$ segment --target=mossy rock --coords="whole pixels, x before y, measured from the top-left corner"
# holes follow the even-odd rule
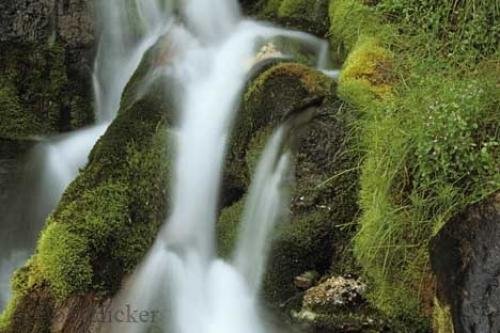
[[[239,0],[240,5],[243,11],[246,15],[254,15],[259,9],[262,5],[263,0]]]
[[[288,114],[307,99],[320,95],[325,99],[317,109],[312,121],[294,134],[294,139],[289,143],[296,159],[295,176],[296,186],[292,193],[292,222],[279,225],[273,236],[273,243],[263,288],[264,297],[270,304],[278,306],[301,295],[292,282],[295,277],[311,269],[324,273],[332,269],[332,261],[336,271],[347,270],[340,258],[347,249],[354,228],[340,229],[341,225],[351,223],[357,214],[357,154],[354,148],[355,135],[352,127],[356,116],[351,108],[344,108],[335,95],[336,84],[324,75],[302,64],[286,63],[270,63],[251,79],[245,91],[241,108],[230,147],[230,157],[228,161],[228,173],[239,179],[241,188],[246,189],[266,143],[272,133]],[[223,210],[219,220],[218,231],[220,254],[226,257],[230,256],[237,234],[243,206],[243,199]],[[238,170],[240,174],[234,174],[232,170]]]
[[[217,242],[217,252],[219,256],[225,259],[231,259],[238,235],[240,222],[242,217],[244,207],[245,199],[243,198],[230,206],[223,209],[220,215],[216,226]]]
[[[339,81],[339,95],[345,100],[352,104],[360,107],[368,105],[374,100],[388,99],[392,96],[395,83],[395,79],[393,69],[393,55],[386,48],[382,47],[380,42],[375,37],[364,37],[359,39],[348,56],[344,64]]]
[[[326,37],[328,32],[329,26],[328,8],[329,0],[267,0],[253,5],[252,9],[256,16],[265,19],[270,20],[286,27],[311,33],[321,37]]]
[[[307,98],[313,96],[324,96],[330,94],[332,83],[330,79],[321,73],[306,66],[296,63],[272,61],[263,65],[253,77],[251,77],[244,93],[243,100],[233,130],[226,163],[227,167],[224,184],[224,191],[237,191],[242,192],[249,184],[250,177],[246,163],[246,152],[254,134],[264,127],[277,125],[288,112],[299,105]]]
[[[152,244],[161,225],[166,217],[168,200],[167,193],[170,164],[170,151],[167,119],[170,112],[171,103],[158,97],[158,90],[164,86],[158,81],[122,105],[117,117],[91,152],[88,164],[65,192],[57,208],[49,218],[39,240],[36,253],[25,268],[21,270],[23,277],[19,283],[14,283],[14,296],[1,321],[4,332],[41,332],[46,332],[41,327],[50,324],[51,317],[50,310],[73,295],[97,294],[96,302],[115,293],[119,288],[123,277],[136,267]],[[141,80],[142,76],[135,76],[123,95],[132,96],[137,87],[136,80]],[[37,304],[39,297],[46,310],[41,311],[38,307],[31,312],[24,304]],[[37,316],[44,311],[48,314],[29,322],[26,316]],[[144,61],[148,62],[150,58],[146,56]]]
[[[0,43],[0,71],[4,74],[0,80],[0,137],[22,139],[34,136],[62,132],[78,128],[90,124],[93,120],[93,114],[90,76],[85,80],[74,75],[69,69],[66,50],[57,44],[50,45],[26,44]]]

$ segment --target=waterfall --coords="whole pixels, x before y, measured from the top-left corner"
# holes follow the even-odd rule
[[[3,230],[12,230],[0,234],[0,310],[4,307],[10,295],[10,277],[15,269],[19,268],[33,252],[37,236],[40,231],[47,216],[55,207],[65,189],[78,174],[79,170],[87,163],[88,155],[97,141],[104,133],[118,111],[123,90],[138,66],[145,52],[154,44],[165,28],[167,20],[173,8],[166,3],[147,0],[132,1],[130,6],[124,6],[124,0],[107,0],[96,2],[99,15],[98,24],[102,32],[95,63],[93,78],[97,124],[71,133],[44,138],[32,149],[27,159],[23,180],[16,190],[12,202],[10,211],[4,213],[0,221]],[[139,32],[137,23],[142,23]]]
[[[241,275],[245,277],[254,294],[258,291],[265,267],[265,262],[269,244],[268,237],[276,223],[285,213],[286,209],[284,192],[282,187],[289,165],[289,156],[281,153],[284,128],[280,127],[270,140],[263,153],[251,186],[244,210],[242,225],[234,257],[234,265]]]
[[[178,123],[169,132],[175,145],[175,160],[170,192],[172,199],[169,216],[150,251],[112,303],[112,308],[150,311],[154,321],[127,323],[112,321],[103,325],[101,332],[139,333],[154,332],[189,333],[266,333],[271,331],[259,312],[258,294],[269,247],[269,235],[278,221],[284,217],[287,205],[286,185],[291,159],[283,144],[288,132],[283,128],[277,129],[264,150],[248,195],[238,244],[232,261],[228,262],[216,257],[215,230],[219,194],[227,145],[240,96],[252,65],[259,61],[257,54],[261,46],[274,38],[285,38],[298,41],[314,52],[320,68],[324,66],[327,53],[326,42],[305,33],[285,30],[242,18],[237,0],[184,0],[108,0],[96,2],[100,35],[93,75],[97,125],[67,134],[45,138],[35,147],[27,164],[28,170],[27,185],[9,217],[9,223],[21,226],[30,225],[30,234],[9,235],[9,242],[3,242],[0,266],[0,302],[7,297],[6,278],[32,253],[36,236],[49,212],[54,209],[63,192],[87,161],[89,152],[117,114],[124,89],[139,65],[145,53],[160,40],[170,43],[173,51],[167,64],[158,67],[155,73],[178,85]],[[18,212],[31,210],[36,213],[24,216]]]
[[[278,37],[298,40],[314,50],[320,66],[325,63],[326,43],[305,33],[284,30],[252,21],[242,19],[237,2],[233,0],[208,1],[204,0],[186,0],[181,7],[174,11],[178,16],[170,22],[163,39],[177,47],[168,64],[155,72],[179,84],[179,122],[170,132],[176,151],[172,179],[170,213],[152,248],[138,268],[128,279],[106,312],[101,332],[132,333],[160,332],[183,333],[266,333],[271,331],[259,312],[258,293],[266,262],[266,256],[269,246],[269,235],[275,225],[285,214],[287,205],[286,182],[289,173],[290,159],[283,142],[288,134],[284,128],[277,129],[262,154],[248,197],[239,241],[232,263],[217,258],[215,248],[215,228],[220,187],[227,143],[241,94],[249,73],[248,64],[254,60],[262,42]],[[148,321],[121,322],[111,319],[111,315],[125,310],[148,313]]]

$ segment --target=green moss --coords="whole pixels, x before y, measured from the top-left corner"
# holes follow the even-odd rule
[[[280,5],[278,9],[278,17],[291,17],[304,15],[312,8],[311,4],[307,1],[303,0],[283,0]]]
[[[380,43],[374,38],[360,38],[344,63],[339,82],[339,94],[343,99],[348,101],[354,105],[363,106],[369,105],[372,100],[379,99],[390,98],[394,84],[393,63],[393,56],[388,50],[380,46]]]
[[[491,170],[498,169],[498,133],[493,114],[498,112],[498,92],[494,88],[497,84],[498,68],[493,60],[478,63],[474,51],[445,53],[431,46],[443,47],[442,34],[436,30],[421,32],[433,25],[414,24],[416,20],[440,17],[437,22],[442,22],[447,4],[416,4],[403,1],[382,1],[372,8],[360,1],[332,0],[330,9],[331,29],[331,40],[340,57],[348,53],[339,84],[339,95],[364,113],[359,124],[364,154],[361,180],[360,203],[362,210],[359,233],[354,240],[356,256],[371,287],[369,298],[372,303],[389,315],[425,328],[431,315],[433,292],[430,274],[427,244],[430,238],[451,215],[466,204],[476,201],[500,187],[499,177]],[[446,50],[460,48],[457,38],[453,47],[447,45]],[[453,31],[467,31],[467,27],[458,25]],[[403,14],[411,7],[412,15]],[[486,50],[478,44],[472,48]]]
[[[37,264],[39,265],[43,275],[51,282],[53,288],[62,298],[76,290],[82,290],[89,287],[92,281],[92,269],[91,264],[86,255],[89,247],[88,240],[83,236],[78,235],[72,232],[69,226],[53,223],[46,228],[42,234],[38,248]]]
[[[380,18],[375,14],[373,9],[365,5],[359,0],[331,0],[329,9],[330,23],[330,42],[336,53],[337,58],[344,59],[349,52],[352,51],[360,39],[367,38],[376,38],[382,43],[393,34],[392,30],[389,26],[380,24]]]
[[[26,302],[26,296],[35,291],[43,282],[42,275],[37,267],[33,258],[32,258],[21,268],[16,271],[11,280],[12,291],[13,295],[9,303],[0,316],[0,332],[5,333],[14,333],[23,330],[13,328],[13,324],[21,323],[18,328],[23,326],[22,322],[33,318],[33,313],[29,313],[29,308],[39,306],[41,305],[31,304]],[[36,315],[41,317],[51,311],[51,303],[50,301],[45,304],[40,304],[47,309],[41,311]],[[41,325],[42,327],[41,332],[48,329],[47,323]],[[47,299],[51,299],[51,295],[47,295]]]
[[[323,37],[327,35],[329,24],[328,13],[328,0],[269,0],[264,2],[264,4],[260,6],[260,11],[257,9],[258,15],[262,18],[278,22],[281,25],[291,28],[304,31]]]
[[[30,312],[25,307],[38,297],[47,298],[47,302],[62,302],[72,295],[90,292],[105,296],[113,295],[118,289],[124,276],[135,268],[151,245],[166,216],[168,199],[167,195],[170,151],[166,117],[168,117],[171,104],[164,100],[165,94],[158,95],[161,84],[157,82],[122,108],[117,117],[91,152],[88,164],[65,192],[58,206],[49,218],[27,272],[27,280],[38,282],[29,284],[15,295],[3,320],[14,332],[27,323],[26,319],[12,320],[12,312],[20,318],[24,312]],[[50,323],[50,313],[47,318],[39,318],[31,323],[36,326]],[[127,95],[133,95],[128,91],[138,86],[132,81],[127,89]],[[36,312],[42,309],[31,309]]]
[[[71,73],[66,62],[66,56],[64,48],[57,44],[51,45],[23,44],[1,43],[0,48],[0,69],[3,74],[0,84],[0,112],[2,119],[0,126],[0,136],[11,138],[26,138],[32,136],[59,132],[81,127],[88,124],[93,120],[92,101],[90,85]]]
[[[19,303],[21,296],[27,294],[27,288],[26,288],[28,276],[26,268],[22,268],[16,272],[11,281],[12,290],[14,294],[6,309],[4,311],[0,316],[0,331],[7,330],[14,314],[14,312]]]
[[[293,284],[293,279],[308,270],[328,271],[331,267],[333,258],[337,259],[342,256],[343,248],[350,239],[338,226],[351,223],[357,212],[356,197],[357,171],[355,154],[350,154],[353,135],[351,127],[354,109],[340,105],[333,93],[336,87],[331,80],[322,74],[305,66],[291,63],[272,63],[263,68],[249,83],[245,92],[231,147],[234,158],[229,160],[228,169],[245,173],[244,189],[248,184],[261,153],[271,132],[283,119],[287,112],[294,109],[306,99],[315,96],[326,96],[311,124],[294,133],[295,140],[289,141],[296,156],[296,189],[292,190],[293,200],[291,207],[294,222],[281,226],[276,232],[264,285],[265,298],[274,306],[297,296],[298,291]],[[232,250],[243,205],[243,200],[223,210],[219,221],[218,232],[220,253],[227,257]]]
[[[295,79],[300,81],[304,89],[309,93],[313,95],[323,95],[329,93],[332,80],[323,74],[315,70],[300,64],[292,63],[280,63],[261,74],[257,79],[253,81],[251,86],[247,90],[244,97],[246,102],[255,94],[259,92],[262,93],[266,85],[270,79],[274,79],[278,77],[287,77],[291,79]]]
[[[268,141],[273,133],[273,129],[270,125],[255,133],[249,145],[246,155],[246,163],[249,175],[254,175],[255,172],[262,153]]]
[[[293,283],[295,277],[307,271],[312,271],[325,272],[329,267],[331,258],[327,255],[317,255],[324,254],[333,253],[333,224],[326,210],[318,210],[309,214],[294,218],[292,222],[281,226],[273,242],[268,265],[267,273],[264,280],[263,291],[266,299],[273,304],[280,304],[285,303],[291,298],[296,295],[297,291]]]
[[[440,76],[428,74],[412,83],[411,88],[400,93],[397,99],[389,104],[382,104],[371,109],[372,115],[366,118],[364,137],[367,152],[361,180],[362,189],[360,202],[363,209],[359,234],[356,240],[356,254],[375,286],[373,300],[385,311],[405,316],[411,313],[418,313],[430,285],[421,285],[429,273],[427,242],[438,229],[459,207],[479,199],[499,188],[498,176],[494,170],[498,170],[498,157],[497,133],[493,125],[498,97],[493,91],[495,79],[484,76],[481,82],[474,79],[447,80]]]
[[[21,104],[15,87],[11,83],[1,79],[0,84],[0,112],[2,119],[0,126],[0,136],[9,138],[24,137],[40,131],[37,120],[32,113],[23,113]]]
[[[80,177],[73,183],[65,194],[61,203],[49,222],[48,228],[44,233],[37,251],[41,267],[56,296],[62,299],[73,293],[93,290],[112,294],[119,286],[121,276],[135,267],[151,244],[164,217],[166,200],[166,183],[168,166],[165,161],[168,157],[163,125],[154,130],[158,123],[142,124],[151,130],[150,138],[142,137],[141,143],[129,142],[122,137],[122,141],[113,141],[113,130],[120,130],[122,135],[129,132],[121,132],[125,128],[112,128],[103,138],[93,152],[92,161]],[[64,232],[56,243],[54,237],[46,239],[45,233],[52,228]],[[113,155],[101,155],[113,147],[108,145],[123,145],[123,148],[114,147]],[[68,254],[61,258],[59,251],[64,251]],[[132,141],[141,137],[131,136]],[[137,124],[136,130],[142,126]],[[116,125],[120,123],[118,118]]]
[[[266,1],[263,11],[264,14],[275,14],[278,12],[283,1],[284,0],[268,0],[270,1]]]
[[[254,77],[250,81],[246,88],[243,98],[242,104],[235,123],[229,148],[227,177],[231,179],[233,186],[243,188],[249,184],[250,177],[245,159],[247,149],[254,134],[264,127],[277,125],[288,111],[300,104],[305,99],[312,96],[324,96],[331,92],[332,80],[320,72],[300,64],[287,62],[281,63],[272,62],[266,66]]]
[[[223,258],[230,259],[233,253],[234,248],[238,235],[239,230],[239,226],[242,216],[244,205],[245,199],[243,198],[231,206],[224,209],[222,211],[218,221],[217,226],[218,254]]]

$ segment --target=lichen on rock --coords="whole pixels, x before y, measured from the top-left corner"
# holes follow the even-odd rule
[[[300,311],[292,311],[292,317],[309,331],[318,332],[336,332],[340,331],[357,332],[378,332],[388,330],[388,322],[381,314],[369,307],[364,297],[367,286],[358,278],[338,276],[331,276],[326,278],[316,286],[309,289],[305,292]]]
[[[352,279],[334,276],[321,283],[317,286],[311,288],[306,291],[303,300],[303,308],[311,310],[322,308],[344,306],[348,307],[357,305],[363,301],[363,296],[366,291],[366,284],[362,283],[359,279]]]

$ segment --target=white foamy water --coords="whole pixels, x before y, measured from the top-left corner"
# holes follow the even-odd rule
[[[2,233],[0,237],[0,310],[5,304],[5,300],[10,296],[9,280],[12,272],[23,264],[33,251],[37,236],[47,216],[56,206],[66,188],[76,177],[81,169],[86,165],[90,151],[115,117],[118,111],[123,90],[138,66],[144,54],[156,41],[166,28],[172,8],[157,1],[143,0],[130,1],[127,7],[122,0],[107,0],[96,2],[101,36],[93,76],[97,125],[70,133],[46,138],[32,149],[27,160],[23,184],[19,188],[13,199],[12,211],[4,213],[4,217],[1,221],[0,228],[13,229],[15,233]]]
[[[215,227],[225,151],[241,93],[248,75],[248,64],[252,64],[261,46],[276,37],[293,39],[313,50],[321,67],[326,63],[326,43],[305,33],[284,30],[242,19],[236,0],[207,1],[203,0],[187,0],[178,10],[181,14],[170,27],[165,39],[177,49],[160,73],[180,85],[179,125],[170,132],[176,148],[171,194],[172,200],[169,216],[152,249],[115,298],[109,313],[118,313],[127,307],[155,315],[142,322],[112,322],[103,325],[101,332],[131,333],[162,332],[181,333],[271,333],[270,329],[260,314],[258,294],[269,248],[269,236],[277,222],[285,217],[287,202],[285,186],[289,169],[290,159],[283,147],[286,129],[278,129],[265,148],[257,168],[242,218],[242,227],[233,262],[226,262],[216,257],[215,246]]]
[[[69,134],[47,139],[35,148],[34,159],[30,164],[37,175],[32,206],[38,217],[31,219],[35,233],[39,230],[45,217],[54,207],[65,189],[86,163],[89,152],[116,115],[124,88],[146,52],[160,38],[170,44],[169,60],[155,70],[154,75],[163,75],[179,86],[179,124],[171,132],[176,151],[171,192],[172,199],[169,216],[149,253],[114,300],[110,315],[129,306],[134,310],[148,312],[149,318],[144,322],[121,323],[113,320],[102,328],[102,332],[137,333],[157,332],[186,333],[271,333],[270,329],[260,314],[258,294],[269,248],[269,236],[277,222],[284,217],[287,201],[285,185],[291,159],[283,148],[285,129],[277,130],[262,153],[249,193],[242,220],[241,232],[232,262],[226,262],[216,257],[215,230],[219,194],[227,143],[243,87],[248,76],[249,64],[255,63],[259,48],[274,38],[285,38],[299,42],[316,55],[319,67],[326,66],[327,43],[302,32],[284,30],[243,19],[236,0],[129,0],[97,1],[98,26],[101,33],[93,77],[96,100],[96,116],[99,125]],[[3,253],[0,268],[1,281],[31,253],[32,247],[14,248]],[[0,288],[6,285],[0,281]]]
[[[254,177],[245,206],[241,229],[234,258],[234,265],[240,274],[244,276],[253,292],[258,292],[265,268],[267,253],[269,249],[269,236],[276,224],[284,215],[286,211],[286,203],[284,199],[283,179],[289,166],[289,156],[281,154],[284,129],[280,127],[270,140],[262,156]]]

